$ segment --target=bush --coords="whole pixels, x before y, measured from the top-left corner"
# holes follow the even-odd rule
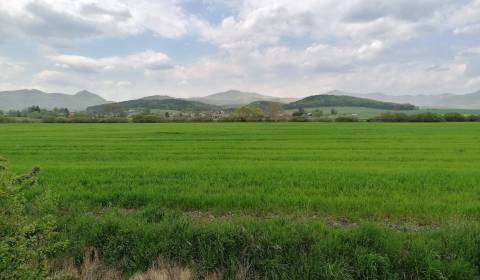
[[[480,121],[480,115],[470,115],[466,117],[467,121],[476,122],[476,121]]]
[[[4,116],[0,116],[0,123],[14,123],[16,122],[14,118]]]
[[[358,122],[358,118],[353,116],[340,116],[336,118],[335,117],[335,122]]]
[[[48,116],[43,118],[42,117],[42,122],[47,123],[127,123],[128,119],[124,117],[99,117],[89,116],[73,117],[69,118],[65,117],[60,117]]]
[[[64,245],[57,241],[57,234],[55,230],[55,221],[52,216],[45,213],[52,201],[46,196],[40,201],[27,201],[25,197],[25,192],[30,188],[35,186],[38,168],[33,169],[30,173],[20,176],[15,176],[9,173],[5,166],[5,162],[3,159],[0,163],[0,275],[0,279],[46,279],[48,275],[48,259]]]
[[[428,112],[421,113],[409,115],[404,113],[396,112],[392,113],[388,112],[389,113],[384,113],[379,116],[370,119],[369,121],[384,122],[442,122],[446,120],[442,115],[434,113]]]
[[[430,112],[423,112],[425,113],[421,113],[415,114],[410,116],[410,121],[413,122],[441,122],[445,121],[444,117],[442,115]]]
[[[406,122],[410,121],[410,116],[404,113],[396,112],[386,112],[388,113],[383,113],[379,116],[370,119],[370,121],[387,122]]]
[[[160,116],[151,114],[145,114],[141,113],[143,114],[138,114],[133,116],[131,120],[135,123],[154,123],[167,122],[165,121],[167,120]]]
[[[444,115],[445,121],[450,122],[464,122],[468,120],[464,115],[459,113],[453,112],[451,113],[447,113]]]

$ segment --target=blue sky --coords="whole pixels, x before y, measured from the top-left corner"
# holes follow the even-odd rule
[[[467,93],[480,89],[480,0],[304,0],[300,1],[280,0],[18,0],[0,2],[0,90],[36,88],[51,92],[74,93],[85,88],[112,100],[120,100],[156,94],[164,94],[180,97],[201,96],[230,89],[252,91],[270,95],[299,97],[336,89],[360,93],[381,92],[392,95],[411,94]]]

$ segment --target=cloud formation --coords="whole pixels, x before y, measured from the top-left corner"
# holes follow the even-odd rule
[[[11,84],[38,86],[46,90],[70,90],[88,88],[113,99],[132,98],[140,96],[161,93],[180,96],[197,96],[231,88],[263,92],[274,95],[302,96],[332,89],[385,92],[389,94],[417,93],[468,92],[480,88],[480,36],[480,0],[390,0],[305,0],[301,1],[279,0],[199,0],[19,0],[0,2],[0,65],[5,74],[0,74],[0,85]],[[27,55],[19,57],[17,47],[27,48]]]

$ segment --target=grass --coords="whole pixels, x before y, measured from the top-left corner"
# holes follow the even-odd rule
[[[313,112],[319,110],[323,112],[323,114],[327,116],[330,115],[331,110],[334,109],[337,111],[337,116],[348,115],[355,115],[361,119],[367,119],[375,117],[387,112],[393,112],[388,110],[370,108],[358,107],[318,107],[316,108],[306,108],[305,111],[309,112]],[[398,111],[408,114],[414,114],[426,112],[429,112],[441,114],[456,112],[466,115],[480,115],[480,109],[468,109],[446,108],[426,108],[423,107],[418,110]],[[298,110],[286,110],[292,113]]]
[[[119,266],[128,273],[145,270],[159,255],[192,267],[197,274],[219,271],[227,278],[239,272],[239,266],[249,267],[250,276],[285,279],[303,276],[312,279],[440,279],[470,279],[478,277],[480,262],[480,202],[480,145],[480,128],[478,123],[353,123],[186,123],[166,124],[6,124],[0,126],[0,153],[16,172],[25,172],[35,165],[40,167],[39,187],[29,193],[30,198],[44,190],[50,190],[58,196],[58,216],[65,235],[74,242],[69,253],[78,257],[86,246],[98,247],[107,263]]]

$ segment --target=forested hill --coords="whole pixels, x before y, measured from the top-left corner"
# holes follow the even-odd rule
[[[413,110],[417,109],[414,105],[408,104],[403,104],[388,102],[379,101],[365,98],[354,97],[350,96],[324,95],[314,95],[286,105],[287,110],[288,109],[323,107],[360,107],[380,109],[391,110]]]
[[[193,112],[219,110],[220,109],[216,106],[199,102],[180,99],[171,98],[163,99],[147,99],[143,98],[141,99],[132,100],[121,102],[101,105],[88,107],[86,111],[93,113],[110,113],[120,111],[125,111],[131,109],[143,108],[156,109],[166,110],[185,111]]]

